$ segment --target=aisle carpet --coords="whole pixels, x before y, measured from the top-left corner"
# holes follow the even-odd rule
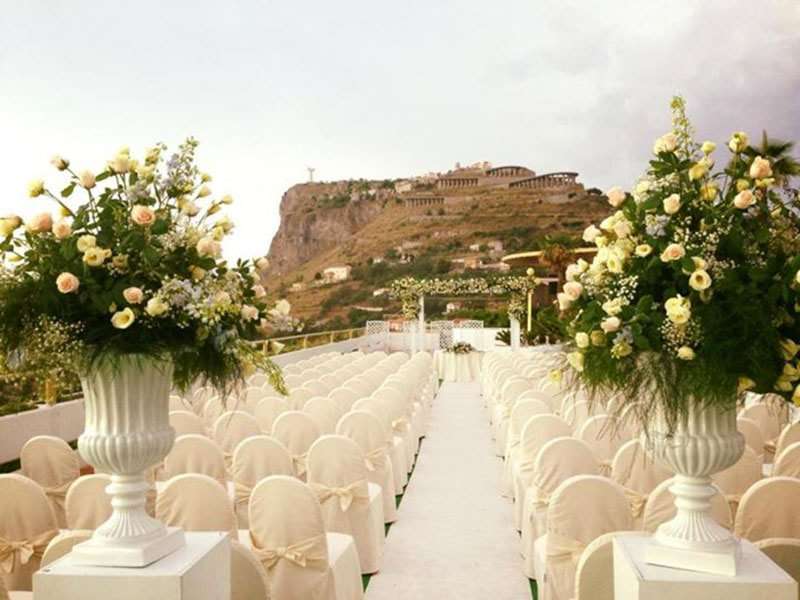
[[[399,511],[399,519],[392,527],[387,537],[383,569],[371,579],[365,600],[525,600],[531,597],[528,581],[522,573],[518,536],[514,529],[510,503],[498,494],[502,462],[495,457],[478,383],[444,383],[433,406],[427,437]]]

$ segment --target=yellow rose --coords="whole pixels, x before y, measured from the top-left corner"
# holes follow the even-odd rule
[[[708,165],[702,162],[698,162],[692,166],[689,170],[689,176],[691,181],[702,179],[708,172]]]
[[[718,186],[713,183],[707,183],[701,186],[700,193],[701,198],[706,201],[710,201],[717,197],[718,191]]]
[[[211,193],[211,191],[209,187],[205,185],[201,186],[197,193],[197,197],[201,198],[209,196]]]
[[[749,142],[749,139],[746,133],[740,131],[733,134],[730,139],[728,145],[731,151],[737,153],[742,152],[747,146]]]
[[[229,205],[233,203],[233,199],[231,195],[224,195],[219,201],[223,204]]]
[[[800,406],[800,385],[798,385],[795,389],[793,394],[792,399],[795,405]]]
[[[39,196],[43,194],[45,189],[43,180],[38,179],[31,181],[28,185],[28,194],[31,198]]]
[[[95,236],[86,234],[79,237],[76,244],[78,251],[84,253],[91,248],[96,247],[96,240]]]
[[[738,378],[738,391],[741,393],[749,390],[755,388],[756,384],[752,379],[743,376]]]
[[[640,244],[636,246],[635,251],[636,256],[641,257],[646,257],[652,253],[652,247],[648,244]]]
[[[706,155],[713,153],[716,148],[716,144],[714,142],[710,141],[704,141],[701,147],[701,151]]]
[[[611,351],[612,356],[616,358],[622,358],[627,356],[631,354],[633,350],[632,346],[625,340],[621,340],[613,345]]]
[[[83,258],[84,263],[91,267],[97,267],[103,264],[106,259],[111,255],[111,251],[96,246],[87,249],[84,253]]]
[[[15,216],[11,216],[0,219],[0,237],[5,238],[13,234],[13,233],[21,224],[21,219]]]
[[[575,342],[577,347],[582,349],[587,348],[590,344],[590,339],[588,334],[584,332],[580,332],[575,335]]]
[[[211,181],[212,179],[211,175],[206,173],[201,173],[200,176],[201,182],[206,183]]]
[[[682,346],[677,350],[677,355],[679,359],[689,361],[693,360],[695,358],[695,354],[694,350],[690,347],[686,346]]]
[[[769,160],[765,159],[760,156],[756,156],[751,164],[749,171],[749,174],[752,179],[764,179],[772,176],[773,172]]]
[[[738,179],[736,182],[736,188],[738,192],[745,190],[750,188],[750,182],[746,179]]]
[[[689,279],[689,284],[691,288],[697,291],[707,290],[711,286],[712,282],[711,278],[705,270],[701,269],[696,269],[691,275]]]
[[[135,318],[133,311],[129,308],[126,308],[121,311],[115,312],[111,319],[112,326],[118,329],[127,329],[134,322]]]
[[[780,343],[781,352],[784,360],[788,361],[793,359],[800,349],[800,346],[791,339],[783,339]]]
[[[199,281],[203,279],[206,274],[206,270],[196,266],[192,266],[189,268],[191,276],[194,281]]]

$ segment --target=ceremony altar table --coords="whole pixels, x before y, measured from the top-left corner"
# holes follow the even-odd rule
[[[479,380],[483,353],[475,351],[462,354],[438,350],[434,354],[434,363],[439,379],[450,382],[471,382]]]

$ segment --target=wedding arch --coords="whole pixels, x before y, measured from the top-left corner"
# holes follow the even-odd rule
[[[507,312],[510,320],[511,338],[511,347],[517,349],[519,345],[521,320],[531,313],[533,290],[542,283],[532,272],[526,275],[514,276],[455,278],[424,278],[404,277],[393,281],[389,288],[389,295],[402,303],[402,316],[409,321],[416,321],[417,327],[412,338],[412,348],[418,344],[416,338],[424,335],[425,327],[425,296],[457,297],[462,296],[502,296],[508,298]]]

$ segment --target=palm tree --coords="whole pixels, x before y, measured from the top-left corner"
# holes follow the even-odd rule
[[[752,159],[756,156],[761,156],[770,160],[776,185],[786,188],[789,184],[791,177],[800,176],[800,162],[792,156],[791,152],[794,146],[794,142],[780,140],[775,138],[770,139],[766,131],[762,131],[762,139],[759,147],[749,146],[745,149],[744,153]]]
[[[563,235],[556,236],[547,236],[542,245],[542,264],[557,275],[559,282],[559,290],[565,282],[565,271],[567,266],[574,261],[574,255],[571,248],[574,244],[573,239]]]

